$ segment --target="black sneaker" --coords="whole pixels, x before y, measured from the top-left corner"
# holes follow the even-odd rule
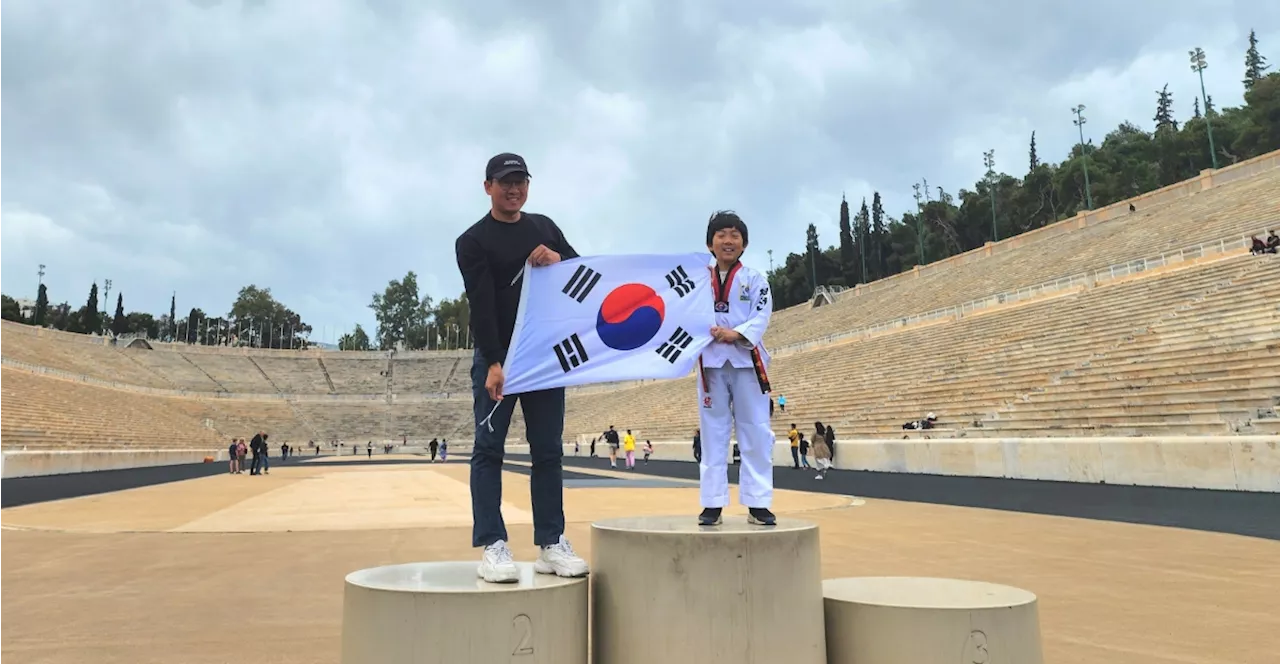
[[[776,517],[768,508],[749,508],[748,523],[755,525],[776,526]]]
[[[722,524],[721,514],[723,508],[704,508],[699,517],[699,526],[714,526]]]

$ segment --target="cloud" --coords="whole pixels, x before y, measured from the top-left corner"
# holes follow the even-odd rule
[[[841,193],[855,206],[878,189],[892,217],[913,205],[911,184],[923,177],[954,192],[982,175],[982,151],[995,148],[998,168],[1021,174],[1032,129],[1043,159],[1058,161],[1077,139],[1068,108],[1084,102],[1095,142],[1125,118],[1149,127],[1156,91],[1167,81],[1184,118],[1200,85],[1186,66],[1186,49],[1201,45],[1210,55],[1206,83],[1219,106],[1239,103],[1243,52],[1249,27],[1258,27],[1264,52],[1280,63],[1280,8],[1245,2],[1028,3],[1003,0],[977,4],[919,0],[659,3],[655,0],[542,3],[412,2],[408,0],[212,0],[160,3],[12,0],[3,9],[3,204],[0,221],[4,291],[14,296],[34,295],[37,263],[45,263],[52,298],[79,304],[92,281],[110,277],[129,307],[161,313],[176,290],[179,308],[225,312],[243,285],[267,286],[330,341],[357,322],[373,332],[369,296],[412,269],[436,299],[461,292],[451,240],[486,211],[481,169],[488,156],[508,149],[525,155],[535,176],[528,209],[550,214],[583,252],[682,251],[699,245],[706,217],[715,209],[736,208],[752,226],[750,261],[761,266],[803,249],[805,226],[816,224],[824,246],[835,243]]]

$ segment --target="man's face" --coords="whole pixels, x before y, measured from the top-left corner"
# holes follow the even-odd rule
[[[725,262],[733,262],[741,256],[744,250],[742,235],[736,228],[719,229],[713,236],[711,244],[708,248],[718,260]]]
[[[527,199],[529,184],[528,174],[522,173],[510,173],[496,180],[489,180],[485,182],[485,190],[491,199],[493,209],[508,214],[513,214],[520,211]]]

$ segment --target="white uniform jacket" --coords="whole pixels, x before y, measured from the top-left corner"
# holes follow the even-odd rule
[[[763,392],[770,392],[766,371],[770,360],[762,340],[771,319],[772,307],[770,288],[766,276],[738,262],[722,277],[716,265],[711,265],[716,326],[733,328],[745,338],[734,344],[713,342],[704,349],[700,357],[700,368],[721,368],[725,366],[754,369]]]

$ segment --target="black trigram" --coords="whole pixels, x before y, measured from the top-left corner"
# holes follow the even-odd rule
[[[579,265],[562,290],[563,293],[581,303],[587,298],[601,278],[599,273],[583,265]]]
[[[676,292],[679,297],[684,297],[695,289],[695,285],[682,266],[678,266],[666,275],[665,277],[669,286]]]
[[[657,353],[669,362],[674,364],[683,352],[689,345],[694,338],[680,327],[677,327],[668,340],[662,343],[656,350]]]
[[[588,361],[589,357],[577,334],[573,334],[567,339],[557,344],[554,349],[563,371],[567,373],[574,368],[576,368]]]

